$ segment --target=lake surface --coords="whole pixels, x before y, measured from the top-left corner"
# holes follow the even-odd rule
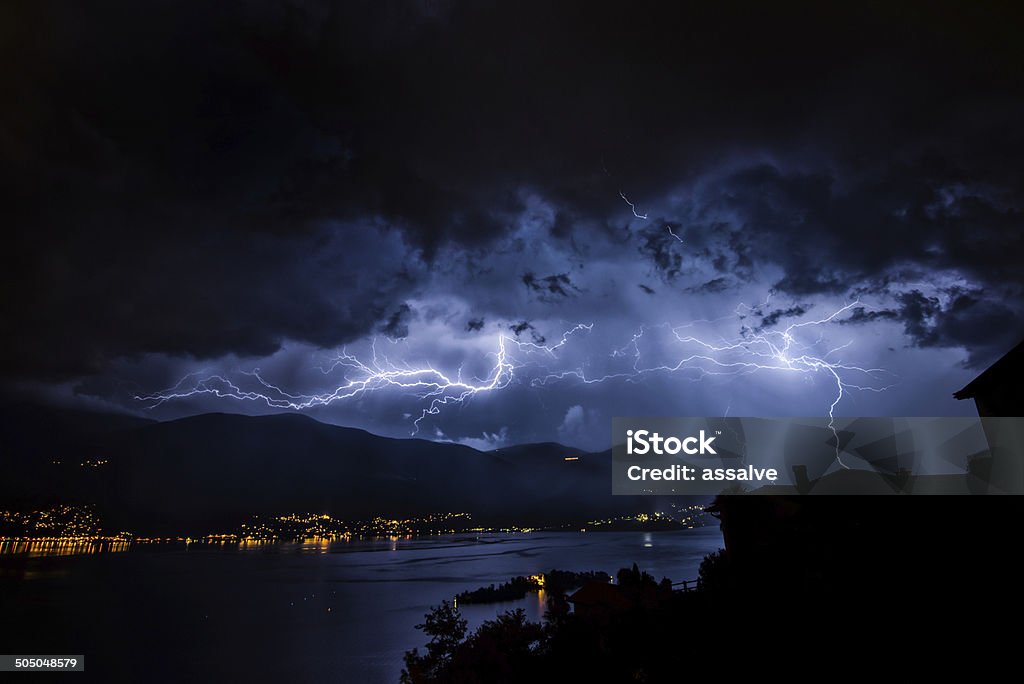
[[[140,681],[180,681],[398,682],[403,652],[426,643],[422,633],[414,628],[429,608],[466,590],[548,570],[604,570],[610,574],[635,562],[658,579],[665,575],[675,581],[695,578],[702,557],[723,545],[717,525],[681,531],[456,535],[394,540],[357,540],[327,544],[278,544],[247,549],[199,545],[65,556],[0,555],[0,633],[5,653],[48,654],[84,654],[89,679]],[[545,608],[543,598],[531,593],[523,601],[460,607],[471,628],[509,608],[523,607],[531,620],[540,620]]]

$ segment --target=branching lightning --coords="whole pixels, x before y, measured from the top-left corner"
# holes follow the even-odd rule
[[[242,374],[254,379],[259,389],[244,389],[223,374],[206,374],[202,371],[187,375],[172,387],[155,393],[135,395],[135,399],[153,408],[171,400],[207,395],[219,398],[262,403],[269,407],[299,411],[330,404],[390,388],[428,403],[413,423],[413,434],[417,433],[421,421],[428,416],[439,414],[445,405],[465,403],[475,395],[504,389],[516,379],[516,370],[529,364],[528,356],[539,353],[555,359],[559,350],[566,345],[574,334],[592,330],[594,324],[579,324],[562,334],[561,339],[553,345],[524,341],[502,334],[497,339],[493,365],[484,377],[464,378],[462,366],[452,376],[430,364],[412,366],[407,363],[395,364],[377,350],[375,340],[371,345],[371,358],[365,362],[344,349],[319,369],[327,376],[340,369],[344,374],[344,381],[328,392],[311,394],[292,394],[267,381],[257,369]]]
[[[532,380],[535,386],[572,378],[587,384],[603,383],[613,380],[639,381],[650,375],[689,371],[694,373],[694,380],[716,375],[739,375],[760,372],[776,372],[806,374],[824,374],[835,386],[835,394],[828,407],[829,424],[835,443],[835,459],[840,467],[849,468],[840,458],[839,436],[835,426],[835,410],[849,391],[882,392],[894,385],[895,376],[883,368],[868,368],[828,359],[851,345],[847,342],[822,352],[817,350],[825,336],[822,332],[811,343],[800,340],[801,330],[825,326],[862,304],[854,301],[819,319],[801,321],[779,330],[758,330],[744,327],[739,337],[733,340],[708,340],[681,332],[694,324],[673,327],[668,324],[640,328],[627,345],[612,352],[613,357],[633,357],[631,369],[598,376],[589,376],[583,367],[551,374]],[[676,342],[682,345],[686,351],[668,364],[644,365],[640,344],[645,333],[656,328],[667,328]]]
[[[326,377],[341,372],[343,380],[327,392],[308,394],[290,393],[265,379],[258,369],[242,374],[250,379],[245,389],[224,374],[192,373],[167,390],[134,397],[151,408],[176,399],[205,395],[232,400],[258,402],[272,408],[303,410],[332,404],[376,392],[393,391],[422,403],[418,417],[414,418],[412,434],[417,433],[424,418],[440,414],[445,407],[465,404],[478,395],[498,392],[519,381],[536,388],[563,381],[573,381],[588,385],[617,381],[640,382],[655,375],[687,373],[694,382],[710,376],[782,373],[826,377],[835,389],[827,409],[839,467],[848,468],[840,457],[839,436],[835,427],[835,409],[850,391],[882,392],[894,384],[895,377],[885,369],[862,367],[833,358],[852,344],[848,342],[824,349],[824,327],[863,305],[857,300],[819,318],[801,320],[779,329],[751,328],[741,322],[768,304],[756,308],[741,304],[731,315],[674,326],[668,323],[640,327],[627,343],[602,357],[613,366],[606,373],[588,373],[593,357],[569,367],[570,359],[562,353],[575,337],[592,332],[594,324],[579,324],[565,331],[555,344],[520,340],[505,333],[498,335],[490,364],[483,377],[465,377],[462,365],[455,372],[446,372],[429,363],[415,365],[392,361],[371,343],[368,360],[342,350],[319,368]],[[692,331],[702,324],[718,323],[730,319],[741,320],[740,334],[733,339],[695,335]],[[647,335],[660,335],[670,345],[653,360],[654,352],[644,350]]]

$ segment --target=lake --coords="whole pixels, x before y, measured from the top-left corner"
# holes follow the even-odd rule
[[[398,682],[404,651],[426,643],[422,633],[414,628],[428,609],[462,591],[552,569],[616,571],[635,562],[658,579],[666,575],[675,581],[694,579],[702,557],[723,545],[718,525],[686,530],[655,532],[552,532],[439,536],[300,544],[275,544],[245,548],[201,545],[60,556],[19,554],[0,555],[0,632],[5,653],[46,654],[85,654],[86,671],[102,681],[180,681]],[[530,619],[540,620],[544,611],[543,598],[531,593],[524,600],[500,604],[459,606],[472,627],[510,608],[523,607]]]

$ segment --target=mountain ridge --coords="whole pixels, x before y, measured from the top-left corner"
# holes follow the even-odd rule
[[[308,511],[328,512],[339,518],[467,511],[483,522],[514,521],[521,524],[559,524],[650,510],[653,501],[646,497],[612,497],[611,492],[611,451],[591,453],[549,442],[482,451],[456,443],[383,437],[358,428],[331,425],[303,415],[283,413],[260,416],[212,412],[163,422],[133,423],[124,429],[63,435],[40,435],[39,443],[26,447],[24,439],[11,439],[10,430],[0,430],[0,446],[13,457],[0,464],[0,503],[32,505],[47,501],[94,502],[108,523],[123,529],[159,532],[204,531],[237,524],[253,515]]]

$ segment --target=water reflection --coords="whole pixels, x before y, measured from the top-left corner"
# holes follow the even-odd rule
[[[275,539],[203,539],[199,540],[184,538],[150,539],[81,538],[9,539],[0,539],[0,555],[17,555],[33,557],[81,555],[145,549],[216,549],[246,551],[296,552],[306,554],[329,554],[356,548],[365,551],[365,544],[378,545],[383,549],[397,552],[415,540],[414,535],[395,535],[388,537],[373,537],[356,539],[350,536],[309,538],[293,541],[283,541]]]
[[[145,549],[217,549],[241,551],[259,551],[281,553],[325,554],[352,551],[384,550],[394,552],[417,547],[432,539],[441,540],[440,536],[420,536],[407,534],[378,537],[353,537],[348,535],[335,537],[314,537],[291,541],[245,538],[238,539],[210,538],[196,539],[171,537],[167,538],[138,538],[133,540],[112,538],[56,538],[34,539],[0,539],[0,555],[23,555],[28,557],[61,556],[115,552]],[[499,540],[475,535],[457,535],[448,538],[442,546],[498,543]],[[653,545],[652,533],[642,533],[642,546],[650,549]],[[505,535],[511,539],[520,535]]]
[[[112,553],[128,551],[131,545],[129,541],[121,540],[87,539],[66,538],[57,538],[53,539],[11,540],[0,540],[0,555],[24,555],[28,557],[59,556],[65,556],[81,554]]]
[[[358,538],[327,541],[315,539],[284,544],[272,541],[186,542],[182,540],[132,541],[129,553],[99,554],[104,549],[128,550],[127,545],[5,543],[0,554],[0,596],[7,616],[32,616],[29,624],[11,619],[0,623],[0,642],[13,647],[48,642],[56,628],[86,652],[106,653],[115,643],[129,654],[126,666],[132,675],[159,660],[167,669],[159,681],[315,681],[398,682],[405,651],[423,647],[428,638],[416,628],[428,610],[460,592],[556,569],[578,572],[602,569],[612,574],[634,562],[657,578],[684,579],[694,577],[704,555],[721,548],[721,532],[711,529],[651,533],[651,547],[644,547],[643,532],[497,534]],[[548,589],[511,602],[458,606],[471,631],[511,609],[522,608],[531,622],[542,620],[551,593]],[[38,552],[62,548],[68,555],[58,558],[28,558],[29,544]],[[190,659],[166,659],[168,645],[189,653]],[[128,675],[103,679],[113,681],[139,679]],[[246,653],[244,658],[225,658],[224,653]]]

